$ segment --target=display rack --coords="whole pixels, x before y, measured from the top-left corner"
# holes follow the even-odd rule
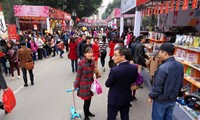
[[[187,92],[192,93],[199,92],[200,86],[200,52],[199,47],[191,47],[185,46],[175,45],[175,53],[174,55],[176,59],[184,65],[184,78],[183,85],[189,85],[190,87],[189,91]],[[186,112],[187,116],[189,113],[189,117],[193,120],[198,120],[199,116],[199,115],[193,113],[200,113],[200,111],[189,109],[185,109],[186,107],[179,104],[180,108],[182,108],[184,112]]]

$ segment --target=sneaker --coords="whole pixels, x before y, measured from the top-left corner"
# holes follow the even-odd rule
[[[19,79],[22,77],[18,76],[18,80]]]
[[[105,67],[103,67],[103,72],[105,72]]]
[[[14,80],[14,77],[12,77],[11,80]]]

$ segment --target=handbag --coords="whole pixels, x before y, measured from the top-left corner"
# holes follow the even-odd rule
[[[14,94],[12,90],[8,87],[8,90],[3,92],[3,96],[2,99],[4,106],[4,110],[5,108],[6,112],[10,113],[14,108],[16,105],[16,99]]]
[[[32,70],[34,67],[34,62],[28,62],[26,63],[25,64],[25,68],[28,70]]]
[[[91,85],[91,91],[95,94],[101,94],[102,92],[102,88],[98,81],[96,80],[95,79]]]

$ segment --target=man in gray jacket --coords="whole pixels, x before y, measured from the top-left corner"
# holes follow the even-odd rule
[[[172,115],[176,100],[177,97],[180,90],[182,86],[184,74],[184,69],[183,65],[180,62],[176,61],[173,55],[175,49],[173,44],[168,42],[162,44],[160,48],[158,56],[163,62],[164,63],[160,65],[155,73],[155,78],[152,90],[151,91],[149,94],[149,103],[151,103],[153,99],[152,116],[152,120],[172,120]]]

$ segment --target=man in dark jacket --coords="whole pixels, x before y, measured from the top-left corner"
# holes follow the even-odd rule
[[[82,34],[82,40],[78,43],[77,50],[77,55],[80,60],[84,57],[84,45],[86,42],[86,35],[84,34]]]
[[[140,36],[139,42],[140,40],[140,42],[136,44],[134,54],[134,62],[139,65],[138,66],[139,73],[141,73],[142,67],[142,66],[146,66],[146,60],[144,60],[148,58],[149,57],[145,54],[144,45],[143,45],[146,41],[147,40],[142,37],[144,36]]]
[[[173,58],[174,49],[174,45],[171,43],[167,42],[162,45],[161,45],[158,56],[164,63],[160,65],[156,72],[155,73],[155,81],[153,85],[153,87],[150,93],[149,94],[149,103],[151,103],[153,99],[152,116],[152,120],[172,120],[172,115],[176,100],[177,97],[180,90],[182,86],[184,74],[184,68],[182,64],[180,62],[176,61],[174,57]]]
[[[3,91],[6,91],[7,89],[7,85],[2,73],[2,69],[0,69],[0,90],[3,89]],[[3,103],[0,101],[0,109],[4,109]],[[1,68],[1,62],[0,64],[0,68]],[[0,59],[1,59],[1,58],[0,57]]]
[[[108,115],[107,120],[116,120],[116,116],[118,112],[119,111],[120,111],[121,117],[122,120],[129,120],[129,106],[132,99],[131,90],[130,91],[131,85],[135,82],[135,78],[136,80],[138,74],[138,70],[136,66],[129,63],[129,61],[131,58],[131,53],[129,50],[129,49],[123,47],[119,47],[114,51],[114,55],[113,57],[114,63],[119,64],[115,67],[111,68],[108,79],[107,80],[105,84],[107,88],[108,87],[109,87],[108,100],[107,113]]]

